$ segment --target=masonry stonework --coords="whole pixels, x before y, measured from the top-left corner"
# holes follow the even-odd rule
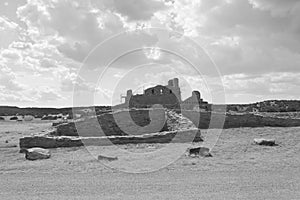
[[[201,99],[201,95],[199,91],[193,91],[192,96],[183,101],[182,102],[181,91],[179,85],[179,81],[178,77],[173,79],[169,80],[167,85],[163,86],[164,85],[157,85],[157,86],[145,89],[143,94],[139,94],[133,95],[132,90],[128,90],[125,99],[125,103],[118,106],[124,107],[133,108],[148,108],[156,104],[161,105],[166,108],[178,109],[197,110],[209,110],[209,104]]]

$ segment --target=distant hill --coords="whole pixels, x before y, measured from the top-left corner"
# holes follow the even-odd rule
[[[7,106],[0,106],[0,116],[9,116],[18,114],[19,115],[29,115],[38,116],[42,117],[43,115],[54,114],[60,114],[60,113],[64,114],[68,114],[73,111],[72,110],[71,108],[64,108],[60,109],[52,108],[23,108]]]
[[[300,101],[298,100],[269,100],[267,101],[259,102],[251,104],[235,104],[227,105],[227,111],[246,112],[299,112],[300,110]]]
[[[226,105],[227,111],[242,112],[300,112],[300,100],[269,100],[267,101],[260,102],[249,104],[230,104]],[[0,106],[0,116],[10,116],[18,114],[21,115],[31,115],[37,117],[41,117],[45,115],[54,114],[52,115],[59,114],[73,116],[72,107],[62,108],[36,108],[34,107],[22,108],[10,106]],[[111,106],[96,106],[95,108],[97,115],[111,110]],[[79,111],[79,112],[90,109],[94,109],[94,107],[76,107],[76,112]]]
[[[71,107],[63,108],[36,108],[34,107],[22,108],[11,106],[0,106],[0,116],[4,116],[21,115],[31,115],[40,118],[46,115],[52,114],[53,115],[60,114],[72,116],[73,114],[72,108]],[[97,113],[97,114],[101,114],[104,111],[109,110],[112,108],[108,106],[96,106],[95,109]],[[76,107],[75,110],[78,111],[89,109],[93,109],[95,107]]]

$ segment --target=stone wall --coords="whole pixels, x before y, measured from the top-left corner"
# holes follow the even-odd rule
[[[119,106],[125,108],[149,108],[156,104],[159,104],[166,108],[179,108],[179,107],[181,100],[181,93],[179,85],[179,81],[178,77],[168,81],[168,85],[164,86],[162,85],[158,85],[154,87],[149,88],[145,89],[143,94],[141,94],[133,95],[132,90],[128,90],[126,96],[121,97],[121,98],[125,98],[125,103],[117,106],[118,107]]]
[[[108,113],[92,118],[88,118],[81,121],[62,124],[57,126],[57,131],[54,135],[61,136],[79,136],[78,133],[83,137],[89,137],[121,135],[138,135],[157,132],[167,131],[169,130],[166,121],[165,111],[162,109],[156,109],[154,110],[139,110],[121,111],[112,113]]]
[[[151,133],[186,129],[187,127],[192,128],[208,129],[209,128],[224,128],[257,127],[262,127],[266,126],[275,127],[289,127],[300,126],[300,119],[288,119],[269,117],[265,117],[252,114],[235,115],[227,114],[224,122],[224,114],[218,113],[212,114],[209,112],[205,112],[189,111],[183,110],[181,115],[179,112],[175,116],[173,111],[169,110],[165,113],[164,109],[157,109],[153,110],[140,110],[122,111],[112,114],[113,113],[108,113],[101,115],[96,118],[91,118],[75,123],[68,123],[57,126],[57,131],[52,133],[52,135],[61,136],[78,136],[78,131],[82,137],[90,137],[135,135],[139,135]],[[188,119],[194,124],[193,128],[187,120]],[[211,121],[215,123],[210,124]]]
[[[163,107],[172,109],[173,108],[179,108],[180,104],[180,103],[177,98],[173,93],[168,93],[170,94],[154,95],[150,96],[142,95],[138,95],[132,96],[129,102],[129,108],[149,108],[156,104],[162,105]]]
[[[25,137],[20,139],[20,149],[24,149],[36,147],[45,148],[73,147],[86,145],[87,146],[101,146],[116,145],[129,144],[152,143],[177,143],[198,142],[203,141],[201,135],[200,130],[196,129],[189,129],[190,130],[164,132],[140,135],[124,136],[118,136],[96,137],[79,137],[57,136],[39,136]]]
[[[109,129],[108,132],[104,133],[102,129],[94,127],[93,123],[97,123],[97,118],[95,118],[79,122],[78,128],[83,132],[83,136],[79,137],[74,123],[62,124],[40,135],[29,137],[20,138],[20,149],[35,147],[49,148],[66,147],[89,145],[99,145],[126,144],[149,143],[167,143],[172,142],[176,143],[189,142],[197,142],[202,141],[200,130],[193,124],[193,122],[182,115],[170,110],[157,109],[155,110],[137,110],[130,112],[121,111],[113,114],[115,114],[114,122],[118,122],[119,129]],[[104,123],[107,128],[118,125],[112,125],[110,122],[112,115],[104,114],[99,117],[107,123]],[[129,134],[122,134],[118,130],[123,126],[127,126],[123,130],[130,127]],[[134,120],[129,122],[128,117],[132,118]],[[105,134],[110,134],[109,137]],[[163,131],[163,132],[156,131],[158,130]]]
[[[224,118],[224,114],[218,113],[214,113],[212,116],[210,112],[201,112],[201,113],[194,111],[182,111],[183,115],[191,120],[195,125],[197,127],[201,129],[216,128],[223,128],[227,129],[229,128],[252,127],[263,127],[267,126],[272,127],[295,127],[300,126],[300,119],[288,119],[268,117],[258,116],[260,115],[249,114],[235,115],[227,114],[225,117],[224,126],[222,127],[223,122]],[[210,124],[211,121],[215,123]],[[213,115],[213,121],[211,118]]]

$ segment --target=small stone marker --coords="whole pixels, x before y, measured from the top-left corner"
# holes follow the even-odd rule
[[[46,149],[40,148],[32,148],[28,149],[24,149],[23,152],[25,152],[25,158],[28,160],[32,160],[49,159],[51,156],[50,151]]]
[[[211,152],[210,154],[210,149],[205,147],[198,147],[194,148],[189,148],[188,151],[189,156],[194,157],[202,156],[203,157],[212,157]]]
[[[277,146],[277,145],[274,139],[266,139],[260,138],[262,139],[254,139],[254,143],[258,145],[269,146]]]

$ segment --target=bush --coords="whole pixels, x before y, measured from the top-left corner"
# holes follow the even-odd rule
[[[10,120],[18,120],[18,117],[14,116],[15,117],[11,117]]]

